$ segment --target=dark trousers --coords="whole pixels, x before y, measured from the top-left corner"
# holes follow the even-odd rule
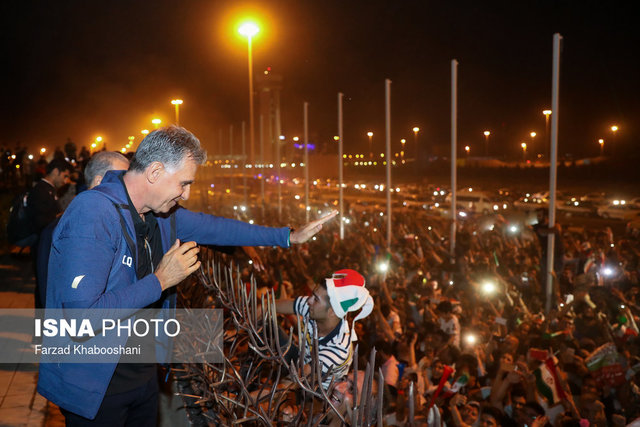
[[[66,426],[102,426],[107,427],[129,426],[156,427],[158,407],[158,379],[154,376],[146,385],[127,392],[111,395],[106,395],[94,420],[85,418],[61,408],[61,412],[65,416]]]

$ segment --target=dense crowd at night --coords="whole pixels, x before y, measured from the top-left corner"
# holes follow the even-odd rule
[[[414,210],[401,210],[394,214],[391,243],[386,242],[386,220],[376,210],[354,205],[348,209],[345,239],[340,241],[337,220],[330,223],[311,241],[288,250],[261,248],[250,264],[240,257],[245,281],[254,273],[259,290],[272,289],[280,299],[312,294],[318,282],[334,271],[347,268],[361,273],[376,304],[371,315],[356,323],[359,366],[365,366],[372,348],[376,349],[376,363],[383,371],[384,385],[378,384],[378,392],[385,392],[383,413],[386,425],[408,425],[410,396],[414,397],[415,425],[440,422],[455,426],[489,425],[502,426],[586,426],[628,425],[640,417],[640,342],[636,320],[639,314],[638,283],[640,243],[635,235],[614,236],[610,229],[554,230],[558,246],[550,312],[545,312],[545,281],[540,266],[544,264],[540,233],[532,227],[513,232],[501,214],[471,215],[457,224],[455,257],[449,257],[449,221]],[[214,214],[276,226],[278,210],[270,203],[261,215],[257,204],[244,211],[233,208],[233,203],[218,195],[212,202]],[[28,184],[46,161],[38,161],[31,176],[19,168],[9,174],[3,164],[3,181],[8,189]],[[335,401],[347,414],[346,397],[351,390],[347,376],[332,390]],[[297,200],[284,203],[283,217],[303,223],[304,211]],[[280,317],[284,330],[295,324],[294,316]],[[66,197],[72,197],[77,183],[73,184]]]

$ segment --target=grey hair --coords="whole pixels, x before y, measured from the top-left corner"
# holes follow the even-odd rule
[[[183,127],[175,126],[169,126],[155,130],[147,135],[140,144],[130,164],[129,171],[142,172],[150,165],[154,162],[161,162],[165,167],[176,170],[188,156],[198,164],[203,164],[206,160],[206,151],[201,148],[200,140]]]
[[[85,181],[87,186],[91,187],[96,176],[104,176],[106,172],[113,169],[113,165],[117,160],[122,161],[128,164],[129,160],[124,156],[118,152],[106,151],[100,151],[92,156],[84,170]]]

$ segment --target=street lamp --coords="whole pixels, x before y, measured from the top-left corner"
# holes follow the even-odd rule
[[[417,127],[413,127],[412,131],[414,132],[414,149],[415,157],[417,160],[418,154],[418,134],[420,130],[420,128],[416,126]]]
[[[405,154],[405,149],[406,139],[403,138],[400,140],[401,144],[401,152],[400,152],[403,165],[405,162],[404,158]]]
[[[489,130],[485,130],[483,133],[485,137],[485,157],[488,157],[488,143],[489,137],[491,133]]]
[[[523,161],[526,161],[526,156],[527,144],[524,142],[522,142],[521,145],[521,147],[523,151]]]
[[[534,147],[534,138],[536,137],[537,133],[535,131],[531,131],[529,134],[531,138],[531,146]],[[535,151],[534,153],[534,158],[535,156]]]
[[[151,121],[153,125],[154,123],[155,129],[158,129],[159,126],[162,122],[162,120],[158,118],[155,118]]]
[[[373,158],[372,143],[373,132],[369,131],[367,134],[369,142],[369,146],[370,156],[371,160]]]
[[[179,125],[179,107],[182,103],[183,105],[183,100],[179,99],[175,99],[171,101],[171,104],[175,106],[175,122],[178,127]]]
[[[142,131],[141,129],[141,134],[145,135],[145,136],[149,134],[150,131],[147,129],[143,129]]]
[[[610,149],[610,155],[613,154],[614,151],[616,151],[617,135],[619,128],[618,126],[614,124],[614,125],[611,126],[610,129],[613,133],[613,137],[612,140],[613,143]]]
[[[468,145],[467,144],[464,148],[465,151],[467,156],[468,157],[470,153],[470,146]]]
[[[259,28],[255,22],[247,21],[238,28],[238,32],[242,35],[247,38],[248,54],[249,93],[249,99],[250,121],[249,125],[250,131],[250,164],[255,164],[254,134],[254,113],[253,90],[253,73],[252,44],[252,38],[259,32]]]
[[[552,113],[552,110],[548,109],[547,109],[542,112],[545,117],[545,140],[544,144],[545,148],[544,154],[548,157],[548,148],[550,144],[549,123],[549,117]]]
[[[603,156],[604,154],[604,139],[600,138],[598,141],[600,148],[600,156]]]

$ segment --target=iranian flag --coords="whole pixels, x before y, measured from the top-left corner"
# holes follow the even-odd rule
[[[454,369],[450,366],[444,364],[443,374],[440,380],[439,384],[432,397],[430,403],[428,407],[427,412],[431,410],[435,403],[436,398],[440,395],[449,377],[454,373]]]
[[[549,402],[550,406],[555,404],[561,400],[566,398],[566,394],[560,385],[556,368],[552,358],[549,358],[534,371],[534,375],[536,379],[536,386],[539,394]]]
[[[444,387],[443,398],[448,398],[454,395],[460,391],[468,382],[469,378],[464,372],[456,381],[451,388]]]

